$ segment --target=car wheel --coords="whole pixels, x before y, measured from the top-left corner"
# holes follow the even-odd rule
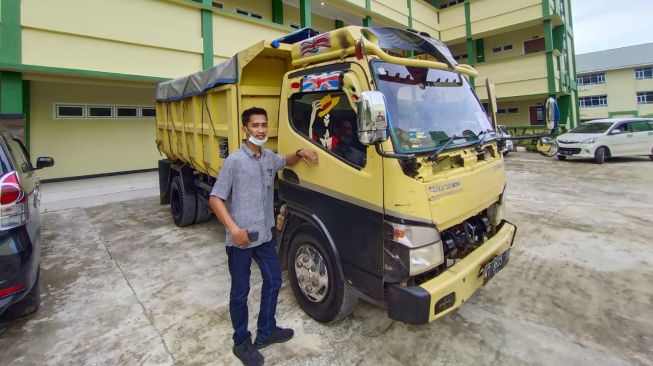
[[[563,155],[558,155],[556,156],[558,160],[563,161],[565,161],[567,157]]]
[[[599,164],[603,164],[605,160],[606,156],[606,148],[604,147],[600,147],[595,151],[594,158],[595,163]]]
[[[6,309],[2,316],[8,319],[16,319],[35,313],[39,309],[40,305],[40,268],[37,273],[37,278],[31,290],[25,296],[21,301],[12,305]]]
[[[342,320],[352,313],[357,303],[358,298],[353,293],[351,288],[347,285],[336,267],[332,253],[325,245],[320,235],[311,230],[302,230],[292,238],[288,253],[288,269],[292,290],[302,310],[312,318],[321,323],[332,323]]]
[[[191,225],[194,223],[195,219],[197,200],[194,192],[187,191],[180,176],[175,176],[172,182],[170,195],[171,209],[171,213],[174,221],[177,226],[182,227]]]
[[[508,155],[510,150],[506,150],[503,154],[503,156],[507,156]]]

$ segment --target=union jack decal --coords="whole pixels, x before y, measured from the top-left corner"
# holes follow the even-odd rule
[[[321,47],[331,47],[329,34],[326,33],[321,35],[316,36],[302,42],[300,46],[300,53],[303,58],[306,54],[313,53],[318,53]]]
[[[334,90],[339,90],[341,86],[341,80],[342,72],[336,71],[332,72],[326,72],[321,74],[311,75],[307,76],[302,79],[301,92],[325,91]]]

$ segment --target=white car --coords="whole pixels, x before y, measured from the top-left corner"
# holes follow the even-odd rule
[[[499,143],[499,147],[500,151],[503,155],[507,155],[509,152],[513,150],[514,146],[513,141],[511,140],[503,140]],[[500,139],[501,138],[508,138],[512,137],[504,125],[497,125]]]
[[[556,140],[559,146],[557,156],[558,160],[564,160],[568,157],[578,157],[593,158],[597,164],[602,164],[606,158],[626,156],[649,156],[653,161],[653,119],[639,118],[615,118],[595,120],[583,123],[569,132],[558,136]]]

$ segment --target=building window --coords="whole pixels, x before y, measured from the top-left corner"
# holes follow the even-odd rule
[[[494,47],[493,49],[492,47],[492,52],[495,53],[501,52],[502,50],[502,48],[500,47]]]
[[[140,117],[143,118],[152,118],[156,117],[156,109],[152,107],[141,107],[140,110]]]
[[[545,51],[545,42],[544,38],[538,38],[533,40],[525,41],[524,44],[524,53],[527,54],[538,52]]]
[[[289,27],[295,29],[300,29],[300,25],[292,23],[289,23]]]
[[[498,108],[496,113],[499,114],[504,114],[506,113],[506,109],[504,108]]]
[[[513,45],[511,44],[507,44],[509,45],[500,46],[492,48],[492,52],[495,53],[512,50],[513,49]]]
[[[136,107],[131,107],[119,106],[115,108],[115,116],[118,118],[138,118],[138,108]]]
[[[223,9],[224,8],[224,4],[220,2],[216,1],[212,1],[212,6],[219,9]]]
[[[55,104],[55,118],[85,118],[85,107],[82,105],[73,105]]]
[[[653,78],[653,67],[648,67],[646,68],[640,68],[635,70],[635,78],[639,80],[644,79],[649,79]]]
[[[456,60],[464,60],[468,58],[468,54],[464,54],[460,55],[456,55],[452,57]]]
[[[605,73],[594,73],[592,74],[582,74],[578,76],[577,80],[579,85],[605,84]]]
[[[244,16],[248,16],[259,20],[263,18],[261,14],[256,13],[246,10],[238,8],[236,8],[236,13]]]
[[[607,95],[604,95],[600,96],[596,96],[580,97],[579,99],[579,103],[581,108],[585,108],[606,107],[607,105]]]
[[[513,45],[511,44],[507,45],[504,45],[503,47],[503,51],[513,50],[511,49],[513,49]]]
[[[653,92],[641,92],[637,93],[637,103],[640,104],[653,104]]]
[[[516,107],[511,107],[507,109],[507,113],[511,114],[515,114],[519,113],[519,109]]]
[[[236,12],[236,13],[241,15],[248,16],[249,16],[249,12],[245,10],[239,9],[237,7]]]
[[[112,106],[104,106],[90,105],[88,106],[87,107],[87,114],[88,118],[112,118],[113,116],[113,110]]]

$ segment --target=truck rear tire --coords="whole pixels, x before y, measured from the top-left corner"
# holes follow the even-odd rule
[[[7,319],[18,319],[36,312],[40,306],[40,268],[37,273],[37,278],[29,293],[26,294],[24,298],[20,301],[12,305],[6,309],[2,316]]]
[[[172,181],[170,192],[171,212],[174,221],[177,226],[182,227],[191,225],[195,222],[195,218],[197,202],[195,192],[187,191],[180,176],[175,176]]]
[[[294,295],[303,311],[312,318],[321,323],[335,323],[349,316],[353,311],[358,301],[357,297],[345,282],[337,268],[332,251],[326,247],[320,235],[311,230],[302,230],[292,238],[288,252],[288,265],[289,277]]]

